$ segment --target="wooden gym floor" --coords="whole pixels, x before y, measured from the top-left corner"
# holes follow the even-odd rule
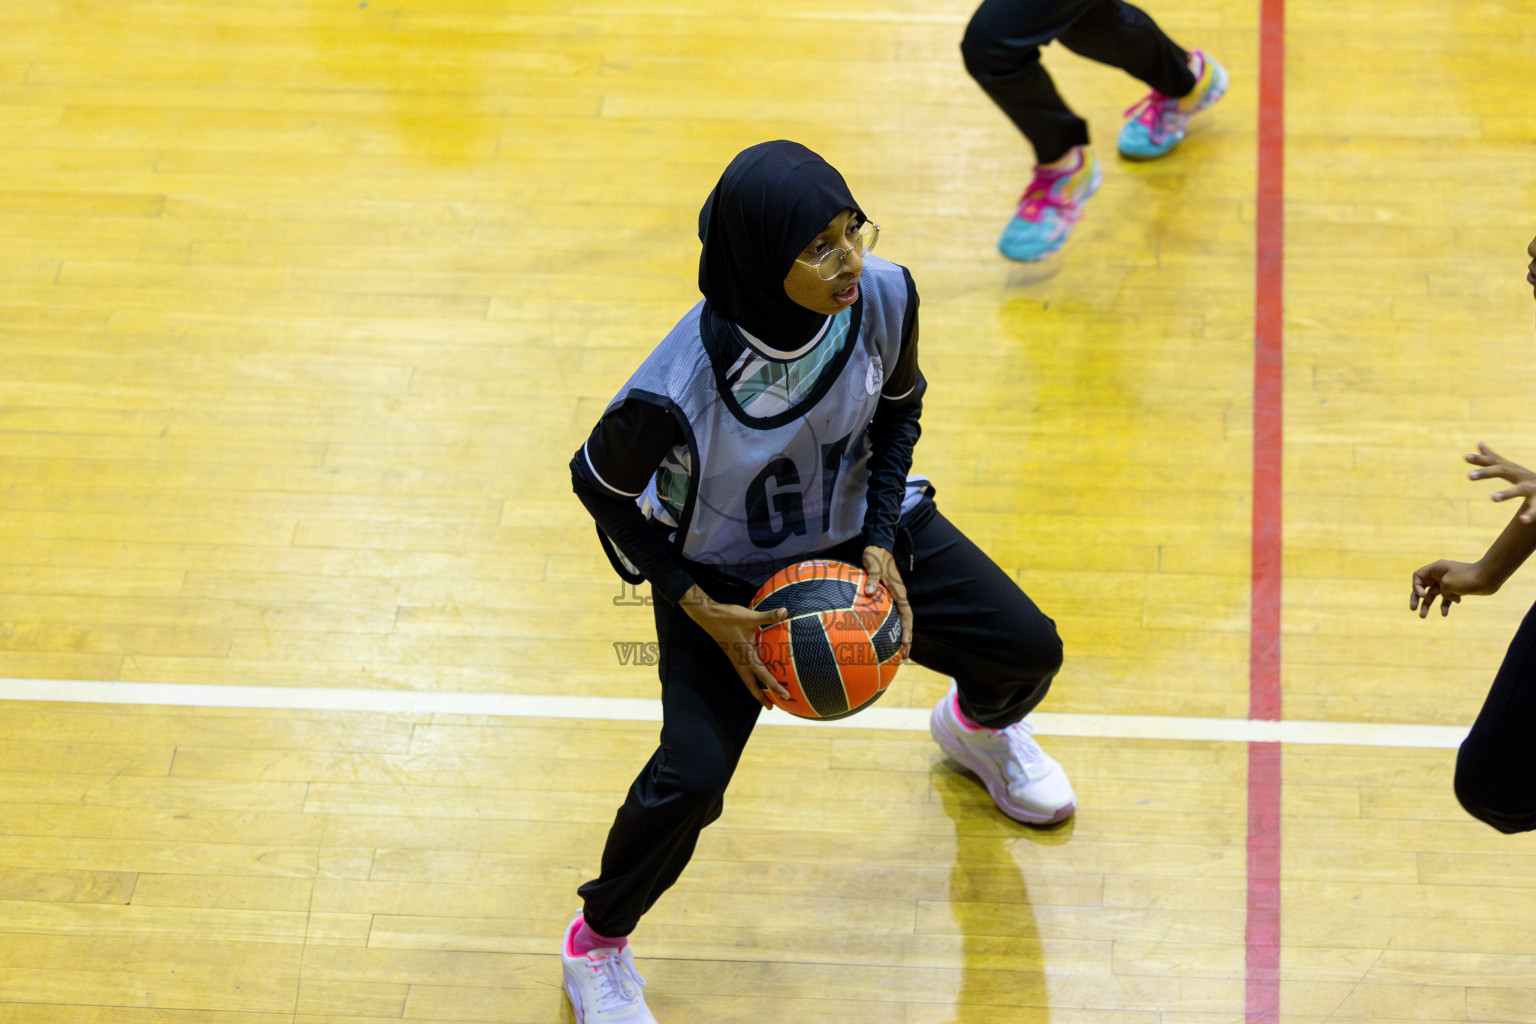
[[[0,747],[0,1021],[30,1024],[340,1024],[568,1021],[555,949],[623,791],[654,743],[654,670],[618,656],[651,636],[647,611],[609,575],[565,464],[627,372],[695,300],[696,209],[731,154],[768,137],[802,140],[837,165],[920,285],[929,394],[917,466],[937,482],[941,504],[1059,621],[1069,659],[1041,719],[1081,798],[1076,820],[1050,832],[1016,827],[939,757],[920,725],[945,680],[908,667],[868,728],[763,727],[694,865],[634,936],[654,1012],[663,1021],[1135,1024],[1422,1022],[1536,1020],[1536,849],[1466,818],[1450,791],[1453,750],[1536,587],[1536,573],[1428,623],[1407,613],[1409,572],[1435,557],[1475,558],[1508,517],[1458,461],[1480,439],[1521,461],[1536,458],[1532,310],[1523,249],[1536,229],[1530,4],[1292,0],[1284,21],[1284,433],[1280,691],[1290,732],[1277,760],[1279,985],[1253,969],[1250,904],[1267,870],[1249,859],[1254,364],[1260,37],[1260,0],[1148,4],[1173,37],[1226,63],[1233,89],[1171,158],[1144,166],[1116,160],[1112,139],[1140,84],[1053,48],[1046,60],[1097,134],[1107,178],[1064,254],[1038,267],[1007,265],[992,248],[1031,162],[1021,141],[965,74],[956,49],[972,0],[606,4],[566,0],[5,0],[0,13],[0,579]],[[1367,723],[1419,726],[1372,746]]]

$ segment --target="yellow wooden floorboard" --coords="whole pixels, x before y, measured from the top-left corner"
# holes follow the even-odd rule
[[[275,1013],[210,1010],[169,1010],[162,1008],[142,1009],[119,1005],[99,1006],[76,1004],[72,1005],[14,1002],[0,1006],[0,1020],[8,1024],[106,1024],[108,1020],[122,1024],[287,1024],[293,1017],[288,1013]]]
[[[881,252],[911,267],[923,297],[922,351],[929,387],[918,459],[947,511],[1058,620],[1068,654],[1047,711],[1244,717],[1247,713],[1258,3],[1226,0],[1148,8],[1171,33],[1226,63],[1233,89],[1169,160],[1135,166],[1112,156],[1114,132],[1141,85],[1053,46],[1044,57],[1105,156],[1105,183],[1061,258],[1026,268],[997,258],[994,239],[1030,171],[1019,138],[963,72],[957,45],[974,0],[789,8],[771,2],[596,6],[553,0],[370,3],[15,0],[0,18],[0,414],[0,677],[621,697],[655,695],[655,666],[622,663],[614,644],[651,640],[651,613],[610,576],[565,464],[628,371],[695,300],[696,210],[731,154],[762,138],[795,137],[828,155],[884,230]],[[655,742],[655,723],[14,704],[0,718],[0,1021],[30,1024],[447,1024],[568,1020],[553,952],[619,799]],[[1428,624],[1407,615],[1407,574],[1432,557],[1474,558],[1505,518],[1457,461],[1480,438],[1518,459],[1530,430],[1531,316],[1521,254],[1530,237],[1532,115],[1515,97],[1536,39],[1519,4],[1287,5],[1284,677],[1287,717],[1466,725],[1534,588],[1525,582]],[[937,1024],[1237,1024],[1243,1016],[1246,750],[1233,744],[1051,738],[1083,805],[1070,827],[1038,834],[1009,823],[921,734],[761,729],[693,866],[635,938],[660,1020]],[[1536,1019],[1531,858],[1454,804],[1449,750],[1291,746],[1284,751],[1281,1002],[1283,1024]],[[885,703],[921,709],[943,694],[945,679],[908,667]]]
[[[6,871],[0,882],[0,900],[20,900],[50,903],[95,903],[126,904],[135,895],[140,876],[126,872],[90,871],[13,868]]]
[[[376,1017],[397,1020],[402,1016],[409,987],[402,984],[350,982],[332,982],[307,978],[300,984],[296,1006],[298,1016],[308,1020],[356,1020]],[[552,1003],[546,1010],[554,1008]]]

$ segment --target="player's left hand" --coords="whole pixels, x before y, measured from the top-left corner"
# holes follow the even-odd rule
[[[901,656],[904,661],[909,657],[912,642],[913,616],[907,596],[906,587],[897,568],[893,553],[887,549],[871,545],[864,549],[862,555],[862,566],[866,574],[865,595],[874,595],[883,581],[891,593],[898,612],[902,633]]]
[[[1517,517],[1521,523],[1530,523],[1536,520],[1536,473],[1510,461],[1492,450],[1485,444],[1479,443],[1477,452],[1465,456],[1466,461],[1481,468],[1469,472],[1469,478],[1475,480],[1498,477],[1515,485],[1490,495],[1493,501],[1500,502],[1514,498],[1524,499]]]

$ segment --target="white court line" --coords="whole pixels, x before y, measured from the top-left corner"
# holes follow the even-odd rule
[[[832,10],[784,11],[781,16],[788,19],[819,21],[903,24],[966,25],[970,19],[969,14],[959,15],[894,12],[848,12]]]
[[[583,697],[383,690],[10,679],[0,679],[0,700],[102,704],[459,715],[540,718],[578,718],[644,722],[661,722],[661,704],[656,699]],[[1459,746],[1468,728],[1436,725],[1302,721],[1256,721],[1243,719],[1036,712],[1029,717],[1040,735],[1192,741],[1247,742],[1452,749]],[[763,725],[914,731],[928,730],[928,709],[873,707],[845,721],[812,724],[775,711],[760,718]]]

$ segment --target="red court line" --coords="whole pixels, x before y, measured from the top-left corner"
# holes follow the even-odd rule
[[[1252,574],[1250,637],[1250,719],[1280,720],[1282,711],[1280,671],[1281,649],[1283,389],[1284,79],[1284,0],[1261,0],[1260,16],[1253,445]],[[1249,1024],[1275,1024],[1279,1021],[1281,748],[1277,743],[1254,743],[1249,747],[1246,963],[1246,1019]]]
[[[1280,903],[1280,862],[1281,746],[1277,743],[1253,743],[1249,745],[1248,860],[1248,878],[1246,944],[1246,1020],[1250,1024],[1277,1024],[1279,1017]]]
[[[1282,385],[1283,355],[1283,63],[1284,59],[1283,0],[1262,0],[1257,185],[1252,544],[1252,593],[1250,647],[1250,718],[1276,720],[1281,718],[1280,667],[1280,621],[1282,558],[1281,500],[1283,429]]]

